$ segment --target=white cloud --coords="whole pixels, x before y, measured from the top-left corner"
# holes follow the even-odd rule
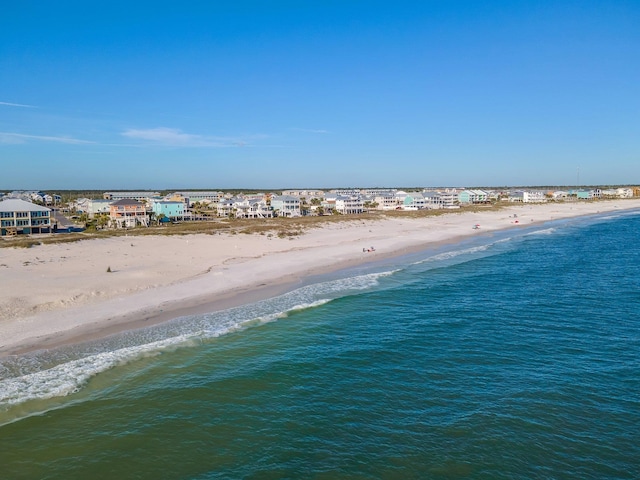
[[[17,107],[28,108],[36,108],[35,106],[23,104],[14,103],[6,102],[0,102],[0,105]]]
[[[73,137],[61,136],[48,136],[30,135],[6,132],[0,132],[0,143],[11,144],[16,144],[27,143],[28,140],[62,143],[69,144],[93,144],[94,142],[72,138]]]
[[[193,134],[185,133],[178,129],[161,127],[150,129],[129,129],[120,134],[126,137],[146,141],[156,145],[171,146],[194,147],[221,147],[242,146],[247,145],[250,139],[264,138],[266,136],[260,135],[256,135],[248,137],[223,137]]]
[[[326,134],[331,133],[327,130],[321,129],[316,129],[298,128],[294,128],[291,130],[294,130],[308,133],[321,134]]]
[[[183,133],[180,130],[168,128],[155,128],[153,129],[130,129],[122,133],[122,135],[131,138],[151,141],[164,144],[173,145],[183,145],[201,141],[201,136]]]

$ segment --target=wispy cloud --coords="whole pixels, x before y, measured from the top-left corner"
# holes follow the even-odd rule
[[[14,103],[6,102],[0,102],[0,105],[15,107],[28,108],[37,108],[37,107],[30,105]]]
[[[0,143],[11,144],[21,144],[26,143],[30,140],[61,143],[68,144],[92,144],[96,142],[82,140],[66,136],[50,136],[30,135],[6,132],[0,132]]]
[[[248,145],[251,140],[266,138],[266,135],[255,135],[244,137],[225,137],[193,134],[185,133],[178,129],[161,127],[150,129],[129,129],[121,133],[122,136],[147,142],[152,145],[191,147],[222,147],[243,146]]]
[[[317,129],[299,128],[292,128],[292,130],[299,131],[307,133],[322,134],[326,134],[331,133],[327,130],[323,129]]]

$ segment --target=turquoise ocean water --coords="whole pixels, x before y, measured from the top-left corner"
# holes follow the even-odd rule
[[[216,478],[407,479],[638,479],[640,470],[640,212],[621,212],[556,222],[474,237],[469,241],[310,280],[304,287],[275,299],[219,313],[179,319],[154,329],[130,333],[99,342],[0,361],[0,479],[209,479]]]

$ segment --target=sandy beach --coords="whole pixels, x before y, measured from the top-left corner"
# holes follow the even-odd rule
[[[560,203],[529,205],[511,205],[503,209],[476,213],[453,211],[444,215],[420,218],[389,218],[373,221],[363,221],[354,216],[353,221],[327,224],[319,228],[309,229],[298,236],[283,238],[257,234],[200,234],[181,236],[135,236],[94,239],[71,243],[41,245],[30,248],[0,248],[0,357],[99,337],[164,321],[186,315],[214,311],[263,299],[295,288],[305,277],[423,249],[444,242],[455,242],[467,237],[509,228],[517,228],[547,221],[611,211],[640,208],[640,199],[582,203]]]

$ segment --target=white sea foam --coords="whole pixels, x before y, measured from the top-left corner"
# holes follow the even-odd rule
[[[162,349],[184,341],[185,339],[177,337],[140,346],[123,348],[115,351],[108,351],[60,364],[54,367],[17,377],[0,380],[0,405],[12,405],[35,399],[44,399],[67,395],[78,391],[92,377],[115,366],[125,364],[137,358],[159,353]]]
[[[599,214],[593,218],[595,218],[598,220],[616,220],[622,218],[627,218],[636,216],[640,215],[640,210],[623,210],[619,211],[610,211],[605,214]]]
[[[492,246],[499,242],[493,242],[488,244],[472,247],[464,249],[445,252],[435,255],[419,261],[415,262],[414,265],[418,265],[426,263],[437,262],[441,262],[453,259],[465,255],[470,256],[477,253],[486,251]]]
[[[546,235],[550,235],[556,233],[557,229],[552,227],[545,229],[539,230],[532,232],[526,233],[524,236]]]
[[[330,302],[332,300],[328,299],[321,299],[323,300],[318,300],[310,303],[297,305],[289,309],[289,311],[284,313],[285,317],[289,312],[293,312],[305,310],[311,308],[315,308],[323,305]]]
[[[381,278],[392,275],[396,270],[348,277],[305,286],[285,294],[252,304],[210,314],[178,318],[165,324],[129,332],[86,346],[73,346],[63,350],[3,360],[0,364],[0,410],[5,410],[12,406],[33,400],[42,400],[65,396],[78,392],[95,376],[117,366],[127,364],[141,358],[158,354],[167,349],[192,345],[236,331],[285,318],[292,312],[319,307],[337,298],[377,286]]]

